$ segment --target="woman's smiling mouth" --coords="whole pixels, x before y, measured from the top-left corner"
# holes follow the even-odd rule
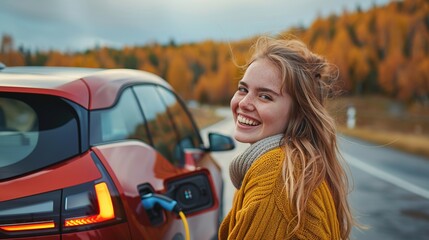
[[[250,126],[256,126],[261,124],[261,123],[255,120],[250,119],[245,117],[241,115],[238,115],[237,118],[238,123]]]

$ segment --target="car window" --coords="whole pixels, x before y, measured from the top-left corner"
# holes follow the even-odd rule
[[[32,127],[37,120],[36,112],[29,105],[22,101],[15,99],[2,97],[4,98],[0,98],[0,148],[1,156],[0,167],[8,166],[20,161],[29,155],[34,149],[37,143],[39,134],[38,131],[32,131]]]
[[[119,100],[115,106],[111,108],[93,111],[90,113],[91,129],[90,143],[94,145],[114,141],[128,139],[138,139],[150,144],[143,116],[136,99],[130,87],[123,91]]]
[[[164,88],[160,87],[158,89],[164,101],[168,108],[168,110],[173,119],[173,120],[178,132],[179,142],[181,145],[182,149],[187,148],[199,148],[202,143],[198,131],[194,125],[192,121],[190,116],[174,93]]]
[[[0,93],[0,179],[12,177],[42,168],[69,158],[78,154],[80,150],[79,127],[78,128],[79,119],[77,119],[78,114],[69,102],[57,97],[37,94],[24,94]]]
[[[179,160],[174,154],[175,149],[177,144],[177,134],[174,128],[173,123],[168,113],[167,108],[156,89],[156,86],[152,85],[143,85],[134,87],[137,96],[140,104],[143,110],[144,115],[146,119],[151,138],[154,146],[165,158],[177,166]]]

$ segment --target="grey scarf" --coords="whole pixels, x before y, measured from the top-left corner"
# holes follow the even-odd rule
[[[277,147],[281,146],[282,142],[281,141],[284,135],[282,134],[278,134],[263,139],[256,142],[248,147],[245,151],[234,158],[229,167],[230,175],[231,180],[235,188],[239,189],[241,186],[244,177],[246,173],[254,161],[267,152]]]

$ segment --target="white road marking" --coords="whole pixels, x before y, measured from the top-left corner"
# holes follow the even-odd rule
[[[346,153],[342,152],[342,154],[345,159],[349,164],[366,172],[371,175],[380,179],[386,181],[403,189],[413,193],[429,200],[429,191],[413,184],[397,177],[393,175],[376,168]]]

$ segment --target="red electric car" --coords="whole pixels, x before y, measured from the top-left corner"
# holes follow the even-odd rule
[[[221,169],[211,157],[209,152],[228,150],[234,148],[233,140],[229,137],[214,133],[208,135],[209,142],[205,145],[187,108],[168,83],[156,75],[142,71],[122,69],[94,69],[51,67],[3,67],[0,71],[0,239],[95,239],[184,239],[185,231],[183,219],[156,202],[150,207],[143,207],[142,198],[149,196],[163,196],[169,201],[176,202],[186,217],[192,239],[209,239],[216,238],[221,211],[222,185]]]

